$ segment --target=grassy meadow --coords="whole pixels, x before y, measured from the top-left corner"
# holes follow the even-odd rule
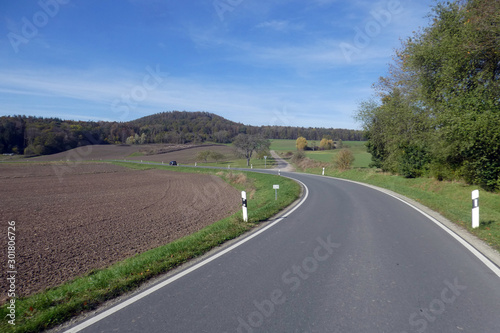
[[[343,141],[343,148],[349,149],[353,152],[355,159],[353,163],[353,168],[368,168],[369,164],[371,161],[371,155],[366,150],[365,141]],[[310,150],[305,151],[307,157],[312,160],[324,163],[331,163],[340,150],[338,149],[334,149],[332,150],[318,150],[314,151]],[[279,153],[294,152],[296,151],[295,140],[271,140],[271,149]],[[312,146],[312,141],[308,141],[309,146]],[[319,146],[319,140],[315,143]]]

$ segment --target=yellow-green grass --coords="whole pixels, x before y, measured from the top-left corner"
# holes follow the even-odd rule
[[[296,140],[280,139],[273,139],[272,138],[271,143],[270,149],[275,151],[278,152],[296,151],[297,150],[296,145]]]
[[[268,219],[297,199],[300,194],[300,186],[295,182],[287,178],[266,174],[234,172],[232,171],[195,168],[174,168],[167,166],[157,166],[132,163],[117,162],[116,164],[137,169],[149,169],[153,168],[173,170],[183,172],[210,174],[216,174],[238,189],[249,191],[248,209],[249,223],[242,222],[241,211],[213,224],[196,233],[122,261],[104,269],[95,270],[62,285],[31,296],[15,299],[15,326],[9,324],[6,315],[10,312],[5,303],[0,309],[0,332],[36,332],[53,327],[83,312],[93,310],[106,301],[133,290],[145,282],[170,270],[193,258],[198,257],[228,240],[233,239],[254,227],[260,222]],[[273,184],[280,184],[280,194],[277,201],[274,200]],[[245,177],[238,177],[241,173]],[[242,178],[247,180],[241,183]]]

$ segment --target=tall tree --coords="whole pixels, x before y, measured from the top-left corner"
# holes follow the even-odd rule
[[[302,136],[301,136],[297,138],[296,142],[296,146],[298,150],[305,150],[306,148],[308,143],[306,139]]]
[[[403,42],[402,48],[398,51],[386,77],[380,79],[376,86],[380,103],[361,103],[357,117],[362,121],[368,141],[368,148],[372,154],[376,166],[411,177],[418,176],[428,171],[441,179],[460,177],[471,183],[479,184],[488,189],[500,188],[500,14],[500,1],[476,0],[460,0],[455,2],[439,3],[433,8],[431,24]]]
[[[242,134],[238,134],[233,141],[233,145],[240,151],[247,160],[247,166],[250,166],[250,160],[254,151],[258,152],[265,150],[269,150],[270,146],[270,141],[260,136],[254,135]]]

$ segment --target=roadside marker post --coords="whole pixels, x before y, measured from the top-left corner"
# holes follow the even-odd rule
[[[479,219],[479,190],[476,190],[472,191],[472,228],[476,228],[479,227],[480,224]]]
[[[277,200],[277,190],[279,189],[279,185],[273,185],[273,189],[275,189],[275,200]]]
[[[280,168],[278,171],[278,175],[280,176]]]
[[[265,168],[267,168],[267,156],[264,156],[265,162]]]
[[[322,173],[323,177],[325,173],[325,169],[323,166]]]
[[[248,222],[247,202],[246,193],[245,191],[244,191],[241,192],[242,200],[242,206],[243,220],[244,222]]]

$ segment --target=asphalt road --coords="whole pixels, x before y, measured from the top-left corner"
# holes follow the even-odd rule
[[[286,176],[302,181],[307,187],[307,197],[302,204],[287,216],[252,238],[199,266],[194,266],[166,281],[155,292],[132,299],[118,311],[112,309],[73,328],[67,332],[296,332],[354,333],[451,332],[500,333],[500,278],[473,254],[437,225],[416,210],[386,194],[361,185],[325,177],[282,172]]]

